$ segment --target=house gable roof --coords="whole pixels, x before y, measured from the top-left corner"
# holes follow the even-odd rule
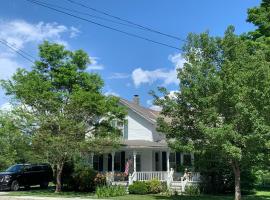
[[[142,117],[148,121],[153,124],[155,124],[160,112],[147,108],[146,108],[135,103],[122,98],[120,98],[120,103],[127,107],[138,114]]]

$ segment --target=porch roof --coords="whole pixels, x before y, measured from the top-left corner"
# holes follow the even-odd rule
[[[159,142],[155,142],[144,140],[123,140],[122,142],[122,146],[126,148],[168,148],[168,146],[166,142],[164,141]]]

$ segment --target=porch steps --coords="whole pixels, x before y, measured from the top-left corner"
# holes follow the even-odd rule
[[[172,184],[171,185],[170,188],[173,193],[177,193],[178,194],[182,193],[182,185],[181,181],[174,181],[170,183]]]

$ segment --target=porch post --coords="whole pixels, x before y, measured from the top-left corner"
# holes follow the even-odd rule
[[[191,153],[191,163],[193,167],[194,165],[194,153]]]
[[[90,168],[94,169],[93,168],[93,163],[94,153],[90,153]]]
[[[183,166],[184,159],[184,155],[182,151],[181,156],[181,166]]]
[[[170,153],[169,151],[166,152],[167,156],[166,155],[167,159],[167,172],[171,171],[170,170],[170,163],[169,159]]]
[[[133,161],[134,172],[136,172],[136,153],[137,155],[136,151],[133,151],[133,155],[134,163]]]
[[[112,157],[112,172],[114,175],[114,164],[115,152],[113,152],[111,153]]]

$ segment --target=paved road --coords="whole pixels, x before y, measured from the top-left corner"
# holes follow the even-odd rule
[[[75,200],[91,200],[91,199],[75,198],[67,198],[51,197],[42,197],[26,196],[8,196],[8,193],[4,192],[0,192],[0,200],[72,200],[70,199]]]

